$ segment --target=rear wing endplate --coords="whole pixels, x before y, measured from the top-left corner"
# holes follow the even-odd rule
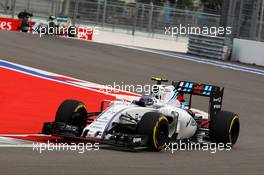
[[[200,96],[209,97],[209,112],[208,110],[209,115],[209,119],[211,119],[215,116],[217,112],[221,110],[222,106],[223,96],[224,90],[225,89],[218,86],[207,84],[202,84],[193,82],[185,81],[180,81],[176,82],[172,82],[172,83],[178,92],[184,95],[185,94],[190,94],[189,106],[189,110],[191,107],[192,95],[196,95]]]

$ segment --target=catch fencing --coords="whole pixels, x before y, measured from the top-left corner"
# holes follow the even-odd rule
[[[46,18],[50,15],[63,15],[71,17],[71,18],[75,24],[81,23],[79,24],[95,25],[100,27],[104,30],[109,30],[115,32],[125,32],[134,35],[140,35],[142,34],[153,37],[163,36],[166,38],[170,38],[170,36],[164,36],[165,28],[167,26],[179,26],[180,24],[183,26],[205,26],[212,27],[210,26],[218,27],[220,22],[220,16],[216,14],[202,12],[197,9],[180,8],[166,4],[162,6],[154,5],[152,3],[148,4],[138,3],[119,3],[108,0],[0,0],[0,13],[15,16],[21,11],[26,10],[33,13],[35,17]]]

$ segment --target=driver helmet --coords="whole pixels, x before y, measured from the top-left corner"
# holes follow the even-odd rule
[[[181,104],[181,100],[179,100],[179,96],[181,96],[177,91],[173,85],[167,86],[169,85],[155,85],[157,86],[153,88],[153,92],[152,93],[154,97],[162,103],[165,104],[169,104],[175,106],[180,106]]]
[[[49,20],[55,20],[57,18],[53,15],[50,15],[49,18]]]
[[[147,95],[143,95],[139,100],[138,103],[140,106],[144,106],[144,107],[148,106],[152,106],[154,104],[154,100],[153,97],[148,95],[147,97]]]

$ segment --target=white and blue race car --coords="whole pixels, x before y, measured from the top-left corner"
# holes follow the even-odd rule
[[[42,133],[48,135],[82,139],[118,146],[130,148],[147,148],[153,151],[161,151],[169,141],[185,141],[201,143],[209,142],[212,143],[221,143],[232,146],[236,143],[239,135],[240,125],[239,119],[236,113],[221,110],[223,97],[224,88],[212,85],[183,81],[174,82],[170,85],[162,84],[169,81],[161,78],[151,78],[157,82],[150,96],[143,96],[137,100],[130,102],[117,100],[110,103],[108,107],[104,110],[105,101],[102,102],[101,107],[102,111],[98,112],[88,112],[86,107],[82,102],[75,100],[65,100],[59,107],[56,114],[55,121],[44,123]],[[192,96],[196,95],[209,98],[209,111],[205,112],[192,107]],[[185,99],[188,95],[189,99]]]

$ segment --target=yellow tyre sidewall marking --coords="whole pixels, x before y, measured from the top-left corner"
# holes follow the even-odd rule
[[[161,116],[158,121],[157,121],[153,130],[153,140],[155,148],[159,150],[163,148],[163,145],[159,146],[158,147],[156,137],[157,129],[157,128],[159,124],[162,120],[164,120],[168,121],[166,117],[165,116]]]
[[[229,140],[232,146],[233,146],[233,142],[232,138],[231,134],[232,136],[232,130],[235,119],[236,120],[237,118],[239,122],[239,120],[238,115],[235,115],[231,122],[229,129]]]
[[[83,104],[79,104],[75,109],[74,112],[76,112],[81,108],[85,108],[86,110],[86,108]]]

